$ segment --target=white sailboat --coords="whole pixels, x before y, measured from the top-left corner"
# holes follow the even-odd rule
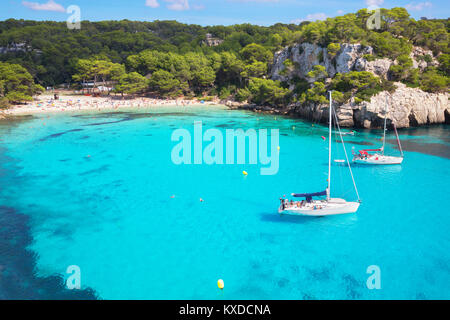
[[[377,165],[383,165],[402,164],[404,157],[401,145],[395,124],[393,123],[394,130],[396,135],[397,141],[398,146],[401,153],[401,157],[391,156],[385,155],[384,151],[385,149],[386,132],[387,130],[386,126],[387,124],[387,98],[386,96],[385,117],[384,122],[383,145],[380,149],[368,149],[360,150],[358,154],[353,151],[353,162],[360,164]]]
[[[332,119],[332,96],[330,90],[329,95],[330,102],[329,113],[329,121],[328,174],[328,185],[325,191],[313,193],[295,194],[293,192],[292,196],[298,198],[305,198],[305,200],[300,201],[296,201],[280,198],[281,202],[278,212],[281,214],[307,216],[323,216],[343,214],[353,213],[358,210],[360,203],[358,192],[345,148],[343,139],[337,121],[336,122],[346,158],[358,200],[357,202],[349,202],[344,199],[331,197],[331,158]],[[326,196],[326,199],[314,199],[312,198]]]

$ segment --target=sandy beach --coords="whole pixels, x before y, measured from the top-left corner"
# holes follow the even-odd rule
[[[123,99],[119,96],[100,97],[96,97],[80,95],[61,95],[58,100],[55,100],[53,95],[45,94],[35,98],[32,102],[20,105],[14,105],[3,111],[3,115],[27,115],[40,113],[64,112],[89,110],[94,111],[129,108],[143,108],[162,105],[186,107],[186,106],[206,104],[218,104],[218,101],[208,101],[202,102],[202,100],[196,99],[189,100],[183,99],[159,99],[140,97],[130,99],[130,98]]]

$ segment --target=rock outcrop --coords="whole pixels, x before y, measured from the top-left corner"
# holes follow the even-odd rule
[[[389,69],[394,62],[391,60],[387,58],[379,59],[377,59],[373,61],[369,61],[364,58],[361,58],[357,59],[354,65],[354,70],[357,71],[367,71],[372,73],[382,78],[386,79]]]
[[[389,122],[394,122],[399,128],[430,124],[445,123],[446,119],[446,113],[450,113],[450,107],[448,101],[448,94],[434,94],[425,92],[419,89],[406,87],[403,83],[396,83],[397,89],[391,96],[386,92],[382,92],[372,97],[370,102],[364,102],[354,109],[359,111],[353,113],[353,119],[356,125],[367,128],[376,127],[380,127],[380,120],[384,119],[384,112],[386,97],[387,95],[388,104],[389,108],[387,118]]]
[[[350,44],[346,43],[342,44],[339,50],[334,57],[328,52],[327,48],[323,48],[315,44],[303,43],[288,47],[274,54],[274,62],[271,67],[270,77],[274,80],[287,81],[295,77],[306,78],[307,73],[311,71],[315,65],[321,65],[325,67],[329,77],[333,77],[337,73],[346,73],[352,71],[367,71],[386,79],[390,66],[397,63],[397,62],[387,58],[375,59],[370,61],[366,59],[365,55],[373,55],[373,48],[369,46],[364,46],[360,44]],[[422,70],[429,66],[437,66],[438,62],[430,50],[426,50],[420,47],[414,47],[410,55],[413,61],[413,67]],[[296,67],[291,70],[285,70],[284,62],[289,58]]]
[[[356,104],[353,99],[348,103],[336,107],[338,118],[341,126],[352,127],[377,128],[383,126],[386,97],[388,95],[389,109],[387,118],[389,124],[393,122],[400,128],[439,123],[450,123],[449,93],[441,94],[434,94],[425,92],[417,88],[410,88],[401,83],[396,83],[397,90],[392,94],[381,92],[371,98],[370,102],[363,102]],[[373,49],[369,46],[364,46],[360,44],[342,44],[339,51],[333,56],[329,54],[327,49],[314,44],[302,43],[284,49],[276,53],[270,75],[273,80],[289,81],[295,77],[306,78],[307,73],[314,69],[315,64],[325,66],[328,77],[332,77],[337,73],[346,73],[352,71],[367,71],[387,80],[389,68],[397,62],[387,58],[379,59],[373,59]],[[328,106],[316,104],[308,101],[302,104],[291,104],[282,110],[270,109],[274,112],[293,115],[316,121],[327,121],[328,113]],[[429,66],[435,66],[439,64],[431,51],[418,47],[414,47],[410,55],[413,61],[413,66],[422,70]],[[296,67],[285,70],[284,61],[289,58]],[[260,111],[268,111],[263,108],[253,107]]]
[[[295,76],[306,78],[307,73],[311,71],[315,65],[321,65],[325,67],[329,77],[333,77],[337,73],[344,73],[352,71],[370,71],[380,75],[385,76],[390,66],[393,62],[388,59],[379,59],[368,62],[363,55],[373,54],[373,49],[369,46],[364,46],[360,44],[342,44],[340,49],[335,56],[330,55],[327,49],[314,44],[306,43],[302,43],[284,49],[276,53],[274,57],[274,62],[271,68],[271,78],[275,80],[287,81],[291,79]],[[285,59],[289,59],[298,67],[286,73],[284,63]]]
[[[398,128],[405,128],[429,124],[450,123],[450,106],[448,102],[449,94],[434,94],[425,92],[419,89],[406,87],[403,83],[395,83],[397,89],[393,94],[383,91],[372,97],[370,102],[365,101],[357,105],[352,101],[348,103],[340,105],[336,105],[336,111],[340,126],[345,127],[376,128],[381,128],[384,123],[384,116],[386,99],[388,103],[387,122],[389,126],[394,122]],[[253,105],[248,105],[244,108],[258,111],[263,111],[294,116],[310,120],[316,122],[328,122],[328,105],[324,104],[315,104],[310,102],[305,104],[292,104],[283,109],[278,109],[267,107],[261,107]]]

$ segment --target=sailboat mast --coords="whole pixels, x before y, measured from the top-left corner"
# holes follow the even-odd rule
[[[331,190],[331,148],[332,128],[332,91],[329,91],[329,104],[330,102],[329,109],[329,148],[328,146],[329,151],[329,155],[328,172],[328,181],[327,200],[331,199],[330,198]]]
[[[403,158],[404,156],[400,141],[397,130],[395,123],[393,123],[393,125],[396,136],[398,146],[401,153],[401,157]]]
[[[384,155],[385,147],[386,130],[387,124],[387,110],[388,98],[388,94],[386,93],[385,110],[384,128],[383,135],[383,140],[382,155]]]

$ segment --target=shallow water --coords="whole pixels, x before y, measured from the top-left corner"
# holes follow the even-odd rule
[[[280,196],[294,192],[313,192],[323,190],[326,185],[328,143],[320,137],[327,135],[327,127],[298,120],[205,106],[184,109],[165,107],[102,113],[70,113],[38,116],[0,125],[0,207],[4,225],[21,216],[21,227],[16,229],[0,227],[1,238],[9,237],[0,249],[0,264],[5,275],[25,267],[29,278],[16,277],[16,282],[31,281],[38,287],[46,285],[34,280],[56,275],[67,277],[66,267],[77,264],[81,269],[82,289],[92,288],[102,299],[450,299],[450,266],[450,220],[448,186],[450,175],[450,126],[437,126],[417,129],[399,130],[406,157],[402,166],[352,167],[363,203],[356,214],[324,218],[280,217],[277,211]],[[280,166],[277,175],[261,176],[260,165],[176,165],[171,162],[171,149],[176,143],[170,140],[173,130],[182,127],[192,131],[195,120],[202,120],[204,129],[280,128]],[[353,200],[355,196],[347,169],[333,165],[332,196]],[[380,131],[360,131],[355,137],[345,137],[347,150],[380,146]],[[366,286],[369,265],[379,265],[381,272],[381,290],[369,290]],[[387,153],[398,154],[392,135],[388,139]],[[2,286],[0,281],[0,297],[11,297],[11,286]],[[216,281],[224,278],[225,290],[218,291]],[[55,297],[50,289],[42,293],[41,298]],[[335,142],[333,150],[342,150],[341,144]],[[11,250],[13,244],[23,251]],[[335,157],[343,159],[342,151]],[[52,290],[61,290],[55,284]]]

